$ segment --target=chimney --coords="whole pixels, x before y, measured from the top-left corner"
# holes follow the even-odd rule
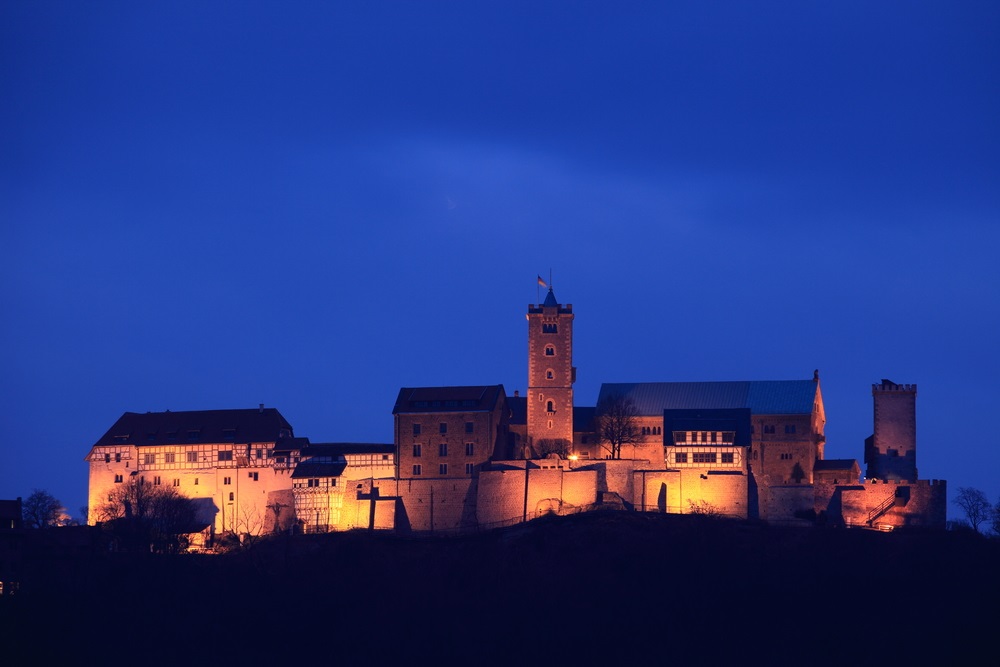
[[[259,405],[259,413],[263,413],[264,409],[264,405],[265,404],[261,403]]]
[[[515,388],[513,396],[515,397],[519,397],[519,390],[516,390]]]

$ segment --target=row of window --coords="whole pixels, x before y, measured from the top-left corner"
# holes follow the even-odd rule
[[[735,432],[695,431],[675,431],[673,434],[673,440],[675,444],[703,443],[708,444],[733,444],[735,440]]]
[[[475,422],[465,422],[465,433],[475,433]],[[414,423],[412,426],[413,435],[416,436],[420,435],[422,431],[422,425],[419,423]],[[439,424],[439,434],[445,434],[448,432],[448,424],[443,422]]]
[[[658,426],[648,427],[648,426],[641,427],[641,435],[662,435],[662,427]]]
[[[475,444],[470,442],[471,443],[465,443],[465,456],[474,456]],[[448,455],[448,443],[439,443],[439,456],[443,457]],[[422,457],[422,444],[413,444],[413,457]]]
[[[233,450],[219,450],[217,453],[217,460],[222,462],[229,461],[233,461],[234,455]],[[182,453],[185,455],[184,461],[188,463],[197,463],[199,460],[199,451],[187,451]],[[166,464],[171,464],[179,462],[178,457],[176,452],[167,452],[163,454],[163,462]],[[143,456],[143,465],[155,465],[157,461],[157,453],[145,453]],[[256,449],[256,458],[261,459],[267,458],[269,454],[269,450],[263,449]],[[104,455],[105,463],[111,463],[111,454],[107,453]],[[121,462],[121,453],[114,453],[115,462]]]
[[[785,424],[784,427],[784,433],[790,435],[796,433],[796,425],[792,424]],[[763,434],[776,434],[776,427],[773,425],[763,425]],[[751,426],[751,433],[754,433],[754,428],[755,427]]]
[[[558,328],[556,323],[542,323],[542,333],[549,333],[554,334],[558,332]]]
[[[733,452],[724,452],[720,453],[714,452],[676,452],[674,455],[675,462],[679,464],[691,462],[692,463],[702,463],[713,464],[717,463],[728,464],[733,464],[735,461],[735,456]]]
[[[293,485],[294,488],[319,488],[324,486],[329,487],[337,487],[337,479],[333,478],[324,479],[314,478],[307,478],[309,479],[295,481]]]
[[[447,463],[441,463],[438,467],[438,471],[439,475],[447,475],[449,467]],[[422,476],[422,464],[414,464],[412,468],[413,474],[415,476]],[[470,463],[465,463],[465,474],[470,475],[474,474],[474,464]]]
[[[248,478],[253,481],[259,481],[259,472],[248,472]],[[233,477],[227,476],[223,478],[223,485],[231,485]],[[123,483],[123,474],[116,474],[114,480],[115,483]],[[162,480],[160,476],[153,476],[153,485],[160,485]],[[176,487],[180,485],[180,479],[175,477],[172,481],[172,485]],[[199,485],[199,478],[194,478],[194,485]],[[145,480],[144,477],[140,478],[140,479],[143,484]]]

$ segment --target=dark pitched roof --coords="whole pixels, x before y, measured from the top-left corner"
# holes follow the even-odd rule
[[[134,444],[138,446],[149,445],[212,443],[235,442],[239,443],[276,441],[293,435],[292,428],[276,408],[243,409],[140,413],[126,412],[115,423],[94,445]]]
[[[554,295],[553,287],[549,287],[547,295],[544,301],[543,306],[548,307],[555,307],[559,305]]]
[[[407,413],[488,411],[493,409],[501,398],[505,397],[503,385],[491,385],[487,386],[470,386],[401,388],[393,409],[393,414]]]
[[[292,474],[292,478],[337,477],[341,475],[347,466],[345,461],[341,460],[339,461],[304,461],[297,464]]]
[[[522,396],[507,397],[507,404],[511,411],[511,416],[510,423],[514,425],[523,425],[527,423],[527,398]]]
[[[315,456],[334,457],[357,454],[390,454],[395,452],[395,444],[373,443],[311,443],[300,451],[303,458]]]
[[[818,388],[816,380],[794,380],[788,381],[669,382],[651,383],[606,383],[601,386],[598,403],[615,394],[623,395],[632,399],[639,414],[643,416],[660,416],[665,409],[692,409],[707,408],[720,409],[749,408],[752,414],[763,415],[811,414]]]
[[[814,471],[823,471],[830,470],[834,471],[845,470],[850,470],[856,466],[859,467],[856,459],[827,459],[823,460],[817,460],[814,464]]]

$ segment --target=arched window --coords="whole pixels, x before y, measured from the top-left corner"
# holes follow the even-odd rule
[[[555,355],[555,351],[554,346],[548,344],[545,348],[545,355],[548,356],[553,356]]]
[[[547,369],[546,372],[546,379],[550,379],[548,380],[554,379],[554,371],[551,369]]]
[[[234,494],[235,493],[231,492],[229,494],[229,501],[234,501]]]
[[[550,401],[547,402],[547,412],[555,412],[554,407],[554,402],[550,400]]]

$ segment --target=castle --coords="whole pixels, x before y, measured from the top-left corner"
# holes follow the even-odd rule
[[[507,396],[502,385],[401,388],[393,405],[394,443],[315,443],[294,435],[292,427],[275,408],[124,414],[89,451],[89,524],[106,520],[101,510],[122,483],[166,485],[193,500],[199,517],[200,545],[221,534],[257,534],[279,530],[322,532],[359,528],[442,532],[475,530],[522,522],[547,513],[570,513],[602,508],[629,508],[644,512],[716,514],[771,522],[860,526],[889,530],[900,526],[945,527],[946,482],[919,479],[916,466],[915,387],[886,381],[873,385],[874,433],[864,444],[865,478],[856,460],[828,460],[824,455],[826,421],[818,370],[811,379],[780,381],[624,383],[602,384],[596,406],[574,405],[573,305],[559,303],[550,286],[543,303],[528,306],[528,379],[526,395]]]

